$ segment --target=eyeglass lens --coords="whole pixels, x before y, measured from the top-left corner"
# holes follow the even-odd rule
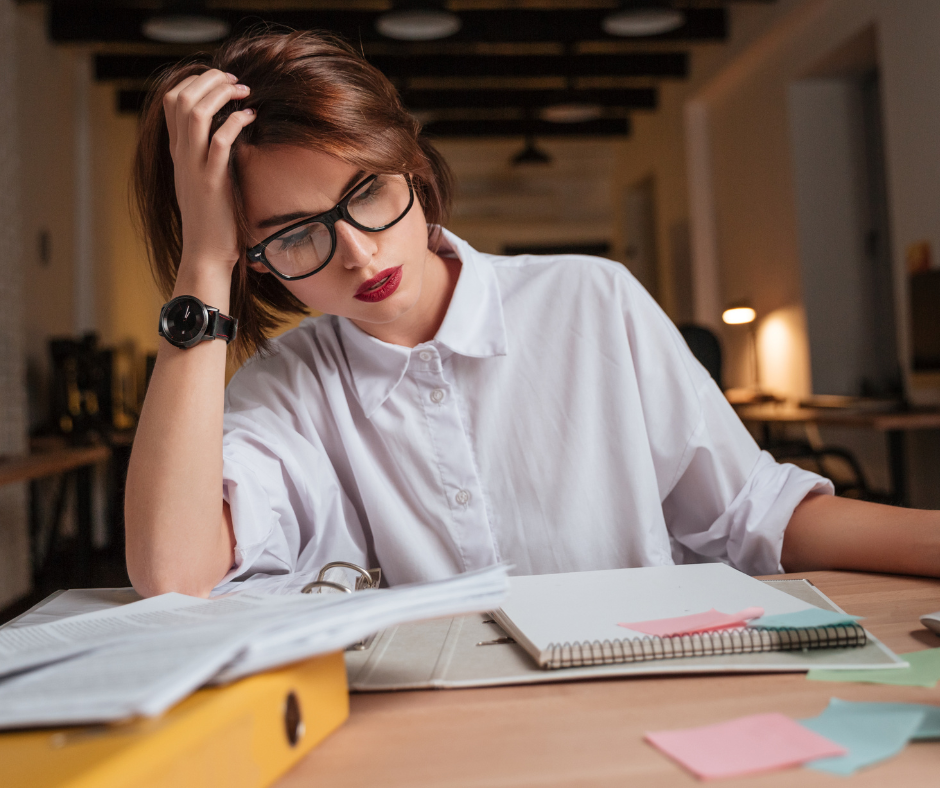
[[[379,230],[395,222],[407,211],[411,198],[410,188],[405,175],[378,175],[375,179],[362,185],[347,201],[348,216],[362,229]],[[312,222],[270,242],[264,251],[268,263],[283,275],[294,277],[302,275],[321,267],[333,251],[333,237],[328,226],[321,222]]]

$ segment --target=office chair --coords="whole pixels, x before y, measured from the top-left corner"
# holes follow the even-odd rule
[[[695,357],[705,368],[721,389],[722,387],[722,352],[720,343],[717,336],[708,328],[692,324],[686,324],[678,327],[680,332]]]

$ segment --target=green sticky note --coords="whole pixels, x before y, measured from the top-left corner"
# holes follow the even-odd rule
[[[899,753],[919,731],[927,715],[924,707],[914,704],[853,703],[833,698],[822,714],[814,718],[799,721],[801,725],[850,750],[846,755],[816,760],[805,764],[806,768],[845,776],[850,775],[859,769],[885,760]]]
[[[792,613],[764,616],[750,623],[749,627],[769,629],[796,628],[812,628],[827,627],[851,624],[858,620],[862,617],[816,608],[811,608],[806,610]]]
[[[910,664],[909,668],[878,669],[872,670],[838,670],[816,669],[808,671],[807,678],[816,681],[825,681],[871,683],[909,686],[934,687],[940,679],[940,648],[936,648],[899,655],[903,659]]]

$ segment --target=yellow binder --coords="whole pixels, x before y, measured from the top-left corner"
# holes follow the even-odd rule
[[[255,788],[269,785],[348,717],[349,705],[343,652],[311,659],[282,669],[246,678],[226,687],[201,689],[159,718],[111,726],[97,726],[0,734],[0,783],[6,788],[206,788]]]

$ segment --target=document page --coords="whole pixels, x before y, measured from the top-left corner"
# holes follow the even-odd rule
[[[60,660],[86,652],[123,638],[136,631],[144,631],[165,626],[163,622],[175,612],[186,608],[206,604],[204,600],[177,594],[167,594],[117,608],[102,610],[35,626],[5,627],[0,630],[0,677]]]
[[[169,632],[149,633],[104,647],[69,660],[44,667],[0,682],[0,729],[27,726],[101,723],[159,714],[200,687],[240,651],[251,632],[234,632],[228,626],[208,625]]]
[[[344,648],[389,626],[407,622],[493,609],[505,598],[508,588],[508,567],[499,565],[441,580],[386,589],[360,591],[352,594],[324,595],[325,604],[313,615],[291,622],[289,626],[268,628],[264,637],[251,640],[243,654],[216,677],[215,682],[221,683],[329,651]],[[301,599],[309,597],[315,598],[319,595],[301,595]],[[241,599],[248,595],[242,594],[234,598]]]
[[[274,626],[280,621],[291,623],[296,615],[334,600],[333,596],[315,597],[310,595],[285,597],[245,594],[212,601],[173,593],[169,593],[123,606],[70,617],[44,624],[0,629],[0,677],[60,660],[142,634],[204,625],[212,621],[223,622],[238,632],[260,620]]]

